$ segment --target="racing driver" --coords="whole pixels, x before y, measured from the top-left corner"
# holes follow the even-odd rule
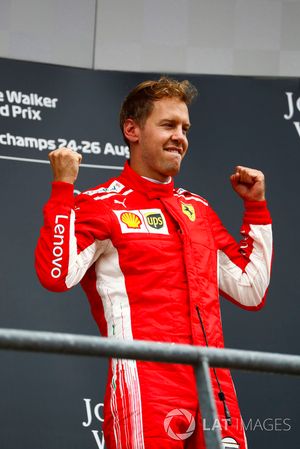
[[[49,154],[54,176],[51,195],[44,209],[44,222],[36,250],[36,270],[42,285],[51,291],[65,291],[80,283],[88,298],[92,312],[102,335],[121,340],[137,339],[205,346],[224,347],[219,302],[219,293],[241,307],[250,310],[257,310],[263,305],[270,278],[272,251],[271,217],[266,206],[264,176],[261,171],[238,165],[230,179],[234,190],[244,202],[245,210],[241,229],[242,239],[240,245],[233,239],[205,199],[182,188],[174,188],[173,177],[179,172],[182,161],[188,149],[188,134],[190,123],[188,108],[197,91],[188,81],[179,81],[164,77],[154,81],[146,81],[133,88],[123,103],[120,116],[121,129],[130,149],[130,159],[119,176],[74,197],[73,186],[79,171],[81,155],[66,148],[57,149]],[[107,449],[204,449],[203,424],[200,411],[193,367],[185,365],[114,359],[110,361],[104,409],[104,433]],[[210,370],[223,441],[230,441],[241,449],[247,446],[235,391],[229,370],[218,368]],[[164,429],[165,417],[173,410],[184,410],[185,416],[175,416],[172,422],[172,434]],[[176,438],[176,434],[185,434],[187,415],[196,422],[195,431],[186,438]]]

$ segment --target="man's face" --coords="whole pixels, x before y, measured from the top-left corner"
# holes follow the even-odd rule
[[[180,168],[181,162],[187,151],[188,145],[187,133],[190,125],[188,109],[185,103],[177,98],[164,98],[155,102],[153,110],[142,126],[136,125],[137,140],[131,155],[131,165],[134,170],[141,175],[161,181],[166,181],[169,177],[177,174]]]

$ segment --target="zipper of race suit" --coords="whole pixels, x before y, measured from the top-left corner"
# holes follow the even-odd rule
[[[213,372],[218,386],[219,391],[218,394],[219,399],[222,401],[224,410],[224,414],[227,422],[229,426],[232,424],[231,414],[227,405],[225,395],[221,387],[220,381],[219,381],[215,367],[212,367]],[[209,347],[207,336],[204,325],[201,315],[200,310],[198,305],[196,305],[196,308],[199,320],[201,326],[205,341],[207,347]]]
[[[224,414],[227,422],[230,427],[232,424],[232,420],[230,412],[228,407],[226,401],[225,395],[221,387],[221,385],[219,381],[215,367],[212,367],[213,372],[218,386],[219,391],[218,394],[219,399],[222,401],[224,410]],[[200,312],[199,306],[197,305],[196,304],[196,308],[199,320],[202,330],[205,341],[207,347],[209,347],[208,340],[203,321]],[[183,225],[180,218],[174,210],[173,209],[173,214],[178,223],[179,227],[178,231],[182,234],[184,234],[183,233],[182,229]]]

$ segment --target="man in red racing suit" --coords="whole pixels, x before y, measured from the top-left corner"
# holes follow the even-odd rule
[[[245,212],[241,230],[243,237],[240,245],[231,237],[205,199],[182,189],[175,189],[172,177],[178,172],[182,158],[187,150],[188,101],[178,95],[169,94],[152,101],[152,107],[145,121],[130,117],[124,120],[123,131],[131,149],[131,157],[120,176],[81,194],[74,199],[73,188],[81,156],[67,149],[56,150],[50,154],[54,175],[52,194],[44,209],[44,223],[36,251],[36,269],[41,282],[47,288],[54,291],[65,291],[80,282],[89,300],[92,312],[102,335],[123,340],[133,339],[223,347],[223,338],[219,304],[219,293],[244,308],[254,311],[262,307],[269,282],[272,253],[271,221],[264,197],[264,180],[261,172],[239,166],[231,178],[233,187],[244,200]],[[192,366],[112,359],[109,365],[109,375],[105,399],[104,426],[105,441],[108,449],[205,448],[202,422],[197,397],[195,377]],[[229,370],[220,368],[211,371],[222,438],[231,438],[240,449],[247,447],[235,391]],[[196,422],[195,432],[182,439],[175,436],[186,432],[188,416]],[[171,422],[172,432],[164,427],[166,416],[174,410],[182,411],[185,415],[174,417]],[[171,83],[176,81],[164,79],[154,83]]]

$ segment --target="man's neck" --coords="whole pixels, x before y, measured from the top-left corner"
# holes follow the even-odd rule
[[[170,176],[167,181],[161,181],[151,178],[144,176],[141,177],[156,184],[168,184],[170,183],[172,178]]]

